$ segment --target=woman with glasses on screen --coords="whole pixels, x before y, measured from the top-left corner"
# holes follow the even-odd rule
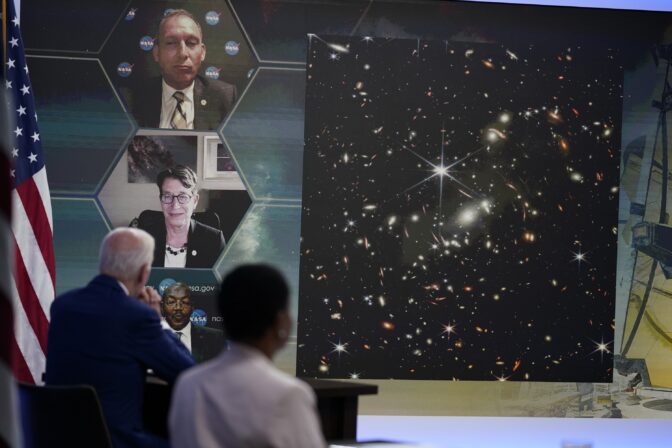
[[[159,172],[156,183],[159,189],[159,197],[163,214],[165,225],[158,223],[154,225],[140,226],[154,237],[156,242],[153,267],[189,268],[211,268],[224,248],[225,241],[221,230],[211,227],[193,219],[193,214],[199,200],[197,175],[191,168],[180,165]]]

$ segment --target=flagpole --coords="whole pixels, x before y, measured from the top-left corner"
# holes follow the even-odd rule
[[[6,79],[5,73],[6,69],[4,62],[6,58],[6,48],[7,44],[6,33],[7,19],[6,15],[7,13],[7,9],[6,4],[7,0],[2,0],[2,50],[3,74],[2,79]]]

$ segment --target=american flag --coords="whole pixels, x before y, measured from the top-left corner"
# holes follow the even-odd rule
[[[12,359],[14,373],[18,380],[33,383],[41,383],[44,370],[50,307],[55,295],[55,262],[54,258],[52,212],[44,158],[35,110],[32,87],[29,78],[18,19],[12,0],[1,0],[6,2],[6,15],[4,13],[5,41],[4,89],[10,100],[10,118],[15,122],[10,125],[9,142],[12,228],[10,244],[14,253],[14,273],[9,285],[14,311],[14,337],[10,348],[14,355]]]

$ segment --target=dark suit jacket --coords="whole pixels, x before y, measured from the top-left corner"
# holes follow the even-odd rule
[[[221,231],[201,223],[192,219],[190,224],[189,235],[187,242],[187,251],[186,268],[212,268],[215,262],[224,248],[225,244],[224,236]],[[141,229],[146,231],[155,238],[155,247],[153,267],[163,267],[165,260],[166,236],[165,220],[160,220],[146,227],[139,226]]]
[[[197,363],[203,362],[211,359],[215,357],[220,353],[224,346],[225,339],[222,331],[216,328],[202,327],[196,326],[192,324],[191,331],[191,339],[192,355]]]
[[[194,361],[187,350],[170,331],[161,329],[159,314],[136,298],[128,296],[114,278],[99,274],[86,287],[58,296],[51,306],[51,320],[49,329],[46,380],[47,384],[62,385],[89,384],[95,388],[99,397],[115,447],[150,447],[167,446],[167,441],[143,431],[142,410],[146,370],[150,367],[160,378],[173,382],[180,372],[193,365]]]
[[[222,123],[225,117],[231,110],[237,98],[237,90],[235,86],[219,80],[213,80],[197,75],[194,81],[194,130],[214,130]],[[162,100],[162,86],[161,77],[149,79],[131,89],[122,89],[122,93],[132,113],[140,127],[159,128]]]

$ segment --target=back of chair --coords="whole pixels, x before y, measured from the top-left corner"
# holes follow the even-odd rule
[[[26,384],[19,384],[19,396],[24,443],[24,448],[63,447],[112,447],[111,439],[97,395],[94,388],[88,385],[66,386],[38,386]]]

